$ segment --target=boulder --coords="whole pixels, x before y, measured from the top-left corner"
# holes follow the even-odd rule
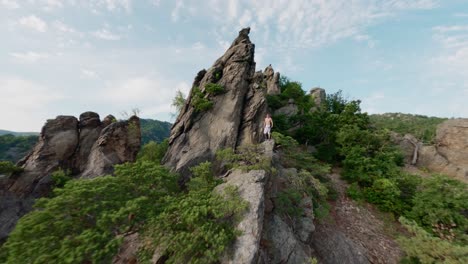
[[[298,107],[295,103],[293,99],[289,99],[291,100],[288,100],[288,104],[278,109],[273,113],[276,115],[284,115],[290,117],[296,115],[299,111]]]
[[[399,145],[405,156],[406,163],[414,163],[418,167],[428,169],[432,172],[445,174],[468,183],[468,119],[452,119],[444,122],[438,126],[434,145],[424,145],[413,136],[408,134],[403,137],[395,133],[391,135],[392,141]],[[414,155],[416,151],[417,156]]]
[[[344,234],[338,230],[323,226],[316,229],[312,237],[311,244],[319,258],[321,263],[328,264],[366,264],[370,263],[366,257],[367,253],[364,247],[355,243]]]
[[[75,171],[79,172],[84,170],[89,158],[91,150],[94,144],[98,138],[102,129],[103,125],[98,114],[93,112],[86,112],[81,114],[79,118],[79,140],[80,144],[79,144],[75,154],[74,165]]]
[[[128,162],[134,162],[140,148],[141,140],[140,121],[138,117],[134,116],[127,121],[122,121],[110,124],[110,125],[103,129],[98,139],[94,143],[90,152],[90,156],[81,177],[86,178],[92,178],[106,174],[113,174],[113,165]]]

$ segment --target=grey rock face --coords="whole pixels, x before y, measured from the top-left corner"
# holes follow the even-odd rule
[[[254,46],[248,37],[249,29],[243,29],[223,56],[217,60],[210,69],[200,71],[194,81],[191,93],[172,128],[169,143],[169,148],[163,161],[168,166],[181,173],[183,177],[182,182],[186,182],[190,175],[188,168],[202,161],[211,160],[218,149],[227,147],[234,148],[239,144],[245,142],[257,143],[261,135],[261,126],[258,120],[262,118],[261,113],[266,108],[263,95],[264,91],[260,89],[254,89],[253,77],[255,72],[254,51]],[[216,95],[205,94],[205,98],[214,103],[211,109],[201,112],[197,112],[194,106],[194,92],[196,86],[203,92],[207,83],[215,83],[224,87],[224,93]]]
[[[279,85],[280,73],[278,72],[275,73],[271,65],[271,64],[264,70],[264,74],[266,83],[267,90],[267,94],[272,95],[276,95],[281,93]]]
[[[312,107],[310,111],[316,111],[321,108],[322,108],[324,103],[325,103],[326,97],[326,92],[324,89],[320,88],[317,87],[310,90],[310,95],[313,99],[314,103],[314,107]]]
[[[311,249],[307,245],[299,242],[291,226],[289,225],[277,215],[271,215],[265,223],[265,233],[264,237],[269,243],[268,258],[263,260],[264,263],[306,263],[310,257],[311,253]]]
[[[236,170],[227,177],[225,182],[216,188],[219,193],[227,186],[234,186],[238,187],[239,194],[242,199],[249,202],[249,206],[247,212],[243,215],[241,220],[236,227],[242,234],[236,240],[230,251],[233,252],[232,256],[227,255],[222,259],[221,263],[229,264],[240,263],[256,263],[258,256],[263,225],[264,211],[265,188],[264,188],[268,175],[265,171],[261,170],[251,171],[247,173],[243,173],[242,171]]]
[[[103,129],[100,136],[94,143],[90,152],[90,156],[81,177],[87,178],[91,178],[106,174],[112,174],[114,165],[126,162],[134,162],[140,148],[141,140],[140,123],[138,117],[133,116],[128,121],[124,121],[113,123]]]
[[[319,227],[314,233],[312,237],[311,244],[319,256],[322,262],[326,264],[365,264],[370,263],[366,257],[367,252],[363,247],[355,243],[344,235],[343,232],[325,227]]]
[[[0,181],[0,243],[4,241],[16,224],[19,218],[31,210],[35,199],[49,194],[52,186],[51,174],[60,168],[71,171],[74,177],[83,177],[85,171],[87,177],[103,175],[112,172],[112,165],[129,161],[134,161],[140,145],[140,139],[139,118],[133,117],[128,121],[115,122],[104,128],[97,113],[87,112],[80,115],[80,121],[72,116],[59,116],[55,119],[49,120],[42,129],[38,142],[30,153],[16,164],[22,167],[24,171]],[[133,131],[130,127],[134,127]]]
[[[290,100],[287,105],[282,107],[278,109],[273,113],[276,115],[285,115],[289,117],[293,116],[297,114],[299,110],[297,105],[295,104],[294,100]]]
[[[399,145],[405,155],[407,162],[416,150],[418,156],[416,162],[416,166],[428,169],[433,172],[446,174],[465,182],[468,182],[468,119],[452,119],[444,122],[438,126],[434,145],[424,145],[412,135],[406,135],[402,137],[396,134],[392,135],[392,140]]]

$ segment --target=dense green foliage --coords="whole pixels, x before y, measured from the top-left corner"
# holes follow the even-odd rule
[[[153,247],[157,245],[169,259],[166,263],[216,263],[221,255],[234,239],[238,233],[233,226],[236,216],[246,208],[247,204],[238,197],[236,189],[227,187],[221,194],[212,190],[219,183],[214,178],[211,171],[211,165],[208,161],[192,169],[194,176],[188,184],[188,193],[180,196],[169,197],[169,204],[159,216],[153,219],[149,225],[149,235],[148,239]]]
[[[70,175],[70,171],[65,171],[62,169],[58,169],[58,170],[52,173],[51,177],[55,188],[63,188],[68,181],[72,179]]]
[[[398,241],[401,247],[405,252],[407,256],[402,263],[412,263],[416,264],[421,263],[426,263],[430,264],[437,263],[457,264],[468,263],[468,248],[467,244],[461,245],[454,244],[431,235],[419,226],[413,221],[401,217],[400,222],[410,231],[413,236],[411,237],[400,237]]]
[[[371,115],[370,118],[372,122],[377,128],[382,129],[387,129],[401,134],[405,134],[409,133],[426,143],[433,143],[435,137],[437,125],[448,119],[447,118],[431,117],[421,115],[417,115],[398,113],[387,113],[385,114],[379,114]]]
[[[213,95],[217,95],[225,92],[225,90],[223,86],[219,84],[211,83],[207,83],[205,86],[205,88],[206,92]]]
[[[178,90],[176,93],[176,95],[173,99],[171,106],[175,107],[176,111],[176,115],[180,113],[180,112],[184,106],[186,102],[185,95],[181,92],[183,91]]]
[[[27,136],[15,136],[11,134],[0,135],[0,160],[4,160],[8,161],[15,162],[24,157],[32,148],[37,141],[39,137],[35,135]]]
[[[327,199],[332,198],[330,195],[333,191],[328,178],[324,176],[330,172],[330,165],[319,161],[300,146],[296,140],[288,136],[286,136],[274,131],[272,135],[277,145],[281,150],[281,155],[280,159],[281,165],[287,168],[296,168],[298,172],[287,175],[288,183],[289,187],[283,191],[279,193],[276,202],[277,209],[280,213],[292,216],[300,215],[302,212],[298,206],[304,195],[311,197],[315,213],[319,218],[328,214],[328,206]]]
[[[16,172],[21,172],[22,170],[22,168],[16,166],[16,165],[9,161],[0,161],[0,174],[9,175]]]
[[[201,112],[206,111],[212,108],[214,103],[210,100],[208,98],[205,94],[205,93],[201,91],[199,87],[194,87],[192,91],[192,94],[191,103],[197,112]]]
[[[352,198],[365,200],[378,206],[381,210],[391,212],[397,216],[402,215],[416,223],[418,229],[425,228],[424,239],[421,233],[404,241],[403,246],[408,248],[408,254],[415,263],[437,263],[441,260],[436,258],[429,261],[426,256],[448,253],[446,260],[453,258],[446,263],[462,263],[459,254],[460,246],[467,243],[467,224],[468,200],[466,184],[444,176],[439,176],[423,179],[418,176],[408,174],[402,171],[403,157],[391,141],[389,130],[404,133],[412,133],[426,142],[430,142],[434,135],[436,125],[446,119],[398,114],[394,116],[376,116],[370,117],[360,109],[360,100],[348,101],[339,92],[327,96],[323,106],[314,111],[301,111],[293,117],[274,116],[276,130],[295,139],[300,143],[313,145],[316,149],[315,156],[320,160],[330,162],[342,167],[342,176],[351,184],[346,193]],[[268,98],[269,106],[274,109],[284,106],[287,97],[304,102],[308,101],[301,99],[301,93],[289,91],[286,95],[283,88],[281,95]],[[298,203],[295,191],[289,191],[280,197],[282,203],[289,201],[290,206]],[[437,245],[441,247],[439,251],[431,252],[431,247]],[[284,137],[276,139],[283,146],[291,143],[281,143]],[[299,168],[301,164],[291,164]],[[418,249],[418,243],[424,245]]]
[[[0,263],[110,263],[117,251],[125,234],[138,231],[145,240],[142,244],[140,262],[145,262],[155,249],[162,246],[169,263],[189,262],[194,263],[214,263],[239,233],[233,227],[239,213],[246,209],[246,203],[240,199],[235,189],[228,186],[223,191],[215,192],[214,187],[221,182],[212,176],[210,163],[203,163],[191,169],[195,177],[188,183],[188,192],[180,192],[177,182],[178,177],[159,164],[165,143],[158,144],[153,142],[146,145],[137,162],[115,166],[115,176],[104,176],[93,179],[70,179],[65,171],[59,170],[52,175],[55,186],[52,197],[39,199],[36,203],[35,210],[21,218],[16,227],[0,251]]]
[[[158,121],[159,120],[145,119],[140,119],[141,139],[141,144],[144,145],[150,142],[150,141],[161,142],[165,139],[169,137],[172,124],[168,122]]]
[[[217,151],[216,155],[216,159],[221,162],[229,169],[240,169],[244,171],[257,170],[262,170],[271,171],[272,169],[270,163],[267,158],[263,155],[262,151],[262,147],[259,145],[245,145],[238,147],[236,151],[230,148],[228,148]]]
[[[151,141],[143,146],[138,154],[137,159],[140,161],[145,161],[154,162],[158,164],[160,164],[169,146],[168,139],[164,139],[161,143],[154,142],[156,141]]]
[[[89,262],[96,263],[109,262],[116,252],[121,242],[121,235],[135,228],[149,218],[160,213],[168,201],[167,197],[176,194],[178,190],[176,176],[172,174],[164,167],[148,162],[119,165],[115,167],[115,176],[104,176],[93,179],[71,180],[66,183],[64,187],[55,189],[53,198],[40,198],[35,205],[35,210],[21,218],[2,249],[6,251],[6,263],[82,263]]]
[[[423,180],[423,181],[417,192],[414,196],[414,205],[406,217],[416,221],[420,226],[424,228],[429,232],[445,240],[458,242],[468,244],[468,220],[467,216],[468,208],[468,185],[457,180],[441,175],[434,176]]]

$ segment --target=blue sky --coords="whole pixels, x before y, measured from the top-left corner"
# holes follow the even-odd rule
[[[96,111],[103,117],[110,113],[120,118],[123,111],[139,107],[142,117],[171,121],[171,101],[178,89],[187,93],[195,74],[203,68],[208,68],[223,53],[242,27],[251,26],[251,39],[256,45],[257,69],[263,69],[269,64],[284,75],[302,83],[305,90],[319,86],[331,93],[341,90],[351,99],[362,99],[362,109],[370,113],[399,112],[449,117],[468,117],[468,1],[464,0],[260,0],[256,1],[216,0],[195,1],[135,0],[22,0],[0,0],[0,128],[18,131],[39,131],[45,121],[58,115],[78,115],[85,111]]]

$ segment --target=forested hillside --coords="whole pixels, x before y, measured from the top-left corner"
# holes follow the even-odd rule
[[[37,141],[38,137],[34,135],[28,136],[17,136],[10,134],[0,135],[0,160],[10,161],[15,163],[16,162],[27,154],[31,149]]]
[[[169,137],[171,126],[172,124],[168,122],[149,119],[142,119],[140,120],[141,124],[141,128],[142,142],[143,145],[149,142],[150,141],[160,142],[164,140],[165,138]]]
[[[378,114],[370,115],[370,120],[377,128],[382,129],[387,129],[404,135],[408,133],[413,135],[417,138],[425,143],[433,143],[434,138],[436,133],[437,125],[438,125],[449,118],[432,117],[421,115],[416,115],[400,113],[387,113],[383,114]]]

